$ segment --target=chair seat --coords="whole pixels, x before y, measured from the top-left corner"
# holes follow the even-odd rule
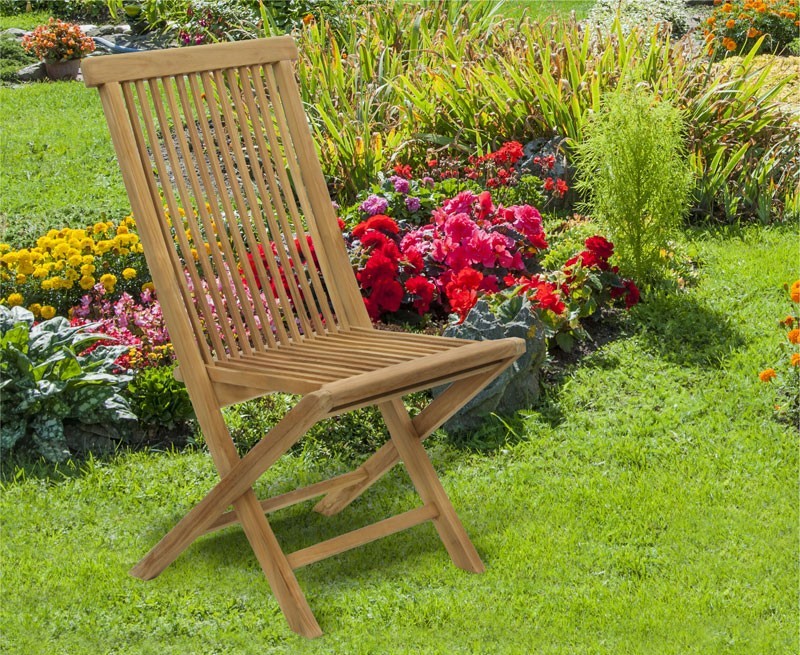
[[[210,378],[221,387],[235,386],[256,389],[262,394],[271,390],[302,395],[323,388],[333,394],[335,411],[372,404],[373,399],[390,393],[400,395],[427,388],[473,374],[484,368],[497,365],[498,361],[516,357],[525,350],[524,340],[514,338],[486,341],[474,341],[419,334],[397,333],[357,327],[349,330],[310,338],[206,366]]]

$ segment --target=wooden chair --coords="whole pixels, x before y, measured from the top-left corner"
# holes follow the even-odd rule
[[[293,71],[297,50],[290,37],[86,59],[82,68],[86,84],[98,88],[146,256],[188,392],[221,481],[131,570],[142,579],[154,578],[200,535],[240,522],[292,630],[311,638],[322,634],[292,570],[431,519],[455,565],[477,573],[484,568],[420,443],[521,354],[525,343],[518,339],[477,342],[375,330],[366,313],[309,131]],[[319,420],[367,405],[378,405],[392,439],[354,471],[260,502],[251,486],[274,462]],[[402,459],[423,506],[286,555],[264,514],[324,494],[314,509],[328,516],[340,511]],[[222,407],[273,392],[286,392],[303,398],[240,460],[221,413]],[[402,395],[444,384],[451,386],[413,419],[405,412]]]

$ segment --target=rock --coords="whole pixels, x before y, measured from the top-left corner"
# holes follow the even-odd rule
[[[101,25],[103,26],[96,27],[86,31],[87,36],[105,36],[117,33],[116,32],[116,26],[112,25]]]
[[[544,327],[527,302],[519,296],[505,302],[496,315],[485,300],[479,300],[461,324],[451,325],[445,329],[444,336],[476,340],[499,339],[509,337],[518,337],[526,340],[526,352],[492,382],[453,417],[444,424],[444,429],[451,434],[465,434],[477,429],[490,413],[510,414],[535,402],[539,395],[539,374],[546,355],[546,344]],[[433,389],[434,396],[438,396],[445,388]],[[514,314],[504,318],[501,314]]]
[[[38,62],[22,68],[17,74],[19,81],[38,81],[44,79],[46,76],[44,64],[43,62]]]
[[[17,39],[21,39],[26,33],[26,31],[18,28],[8,28],[4,30],[3,29],[2,34],[4,35],[13,37]]]
[[[84,25],[79,25],[80,30],[84,32],[85,34],[89,35],[89,31],[90,32],[97,29],[97,26],[93,24],[82,24]]]
[[[130,33],[131,29],[130,25],[124,24],[120,25],[118,25],[114,27],[114,33],[117,34],[125,34]]]

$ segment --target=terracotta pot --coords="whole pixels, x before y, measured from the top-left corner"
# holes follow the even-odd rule
[[[45,61],[45,68],[47,77],[52,80],[73,80],[77,79],[80,69],[80,59],[73,59],[65,61]]]

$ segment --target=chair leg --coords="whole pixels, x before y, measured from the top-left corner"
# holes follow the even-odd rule
[[[515,360],[509,359],[488,370],[467,378],[455,382],[418,415],[413,420],[413,425],[421,441],[425,439],[450,418]],[[358,468],[367,475],[364,480],[353,485],[330,492],[315,505],[314,510],[328,516],[334,515],[347,507],[400,461],[397,450],[393,442],[389,441]]]
[[[391,437],[417,491],[425,504],[433,504],[439,509],[439,515],[433,521],[443,543],[453,561],[458,567],[471,572],[480,573],[484,571],[484,566],[457,515],[423,447],[419,436],[400,399],[395,399],[378,405],[389,430]]]
[[[254,481],[316,422],[330,410],[331,396],[324,392],[315,392],[304,397],[243,459],[239,459],[220,410],[209,405],[195,404],[197,416],[216,466],[222,479],[130,572],[134,576],[149,579],[156,576],[184,550],[232,503],[243,529],[276,598],[292,630],[308,638],[320,636],[322,632],[251,487]]]

